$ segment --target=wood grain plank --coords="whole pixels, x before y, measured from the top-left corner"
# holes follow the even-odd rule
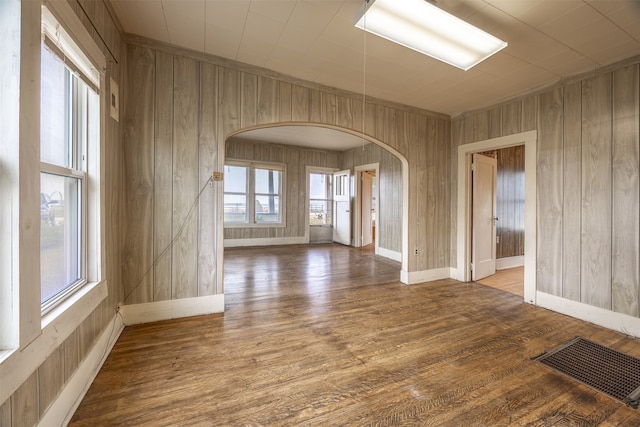
[[[563,113],[564,119],[563,125],[564,141],[564,166],[563,233],[563,287],[562,296],[573,301],[580,301],[581,265],[581,187],[582,178],[581,174],[582,154],[582,113],[581,108],[582,98],[581,83],[579,82],[564,87],[564,109]]]
[[[639,306],[640,284],[638,255],[640,251],[640,227],[639,198],[640,191],[639,176],[640,112],[639,67],[637,64],[614,71],[613,77],[613,159],[612,192],[612,307],[613,311],[636,317],[640,316]]]
[[[435,146],[436,166],[436,189],[437,199],[436,212],[437,222],[441,225],[436,231],[435,239],[436,243],[435,248],[436,254],[435,268],[441,268],[449,266],[448,261],[450,230],[450,225],[452,220],[449,214],[451,203],[449,188],[450,170],[450,158],[449,141],[451,141],[451,130],[450,121],[438,118],[436,118],[436,139],[434,142]]]
[[[168,250],[172,239],[173,159],[173,55],[157,51],[155,61],[156,73],[155,90],[154,141],[155,139],[154,192],[153,227],[154,231],[154,290],[153,301],[171,300],[171,250]]]
[[[337,96],[336,103],[336,125],[347,128],[351,128],[353,124],[353,119],[352,102],[351,98],[346,97],[342,96]]]
[[[489,138],[489,115],[488,111],[481,111],[473,114],[473,141],[478,141],[485,140]]]
[[[201,193],[198,205],[197,258],[197,292],[197,296],[213,295],[219,292],[222,286],[216,282],[218,268],[217,263],[217,228],[216,224],[217,198],[215,183],[210,181],[213,172],[218,170],[218,162],[217,119],[217,68],[210,64],[202,63],[200,71],[200,95],[199,124],[200,122],[198,149],[199,173],[198,188]]]
[[[522,100],[518,100],[502,106],[502,135],[509,135],[513,134],[520,133],[522,128]]]
[[[279,112],[278,104],[279,84],[277,80],[261,76],[258,76],[258,83],[257,114],[257,124],[278,122],[279,118],[278,116]]]
[[[310,121],[310,114],[309,110],[310,106],[310,90],[302,86],[294,85],[292,89],[292,121]]]
[[[437,134],[436,123],[436,119],[430,117],[426,119],[425,133],[422,136],[426,153],[426,180],[423,191],[421,193],[426,199],[426,203],[425,210],[415,214],[418,215],[424,215],[427,226],[427,234],[423,238],[427,238],[426,253],[422,255],[426,261],[424,269],[433,269],[436,265],[436,242],[437,228],[441,226],[436,215],[436,207],[438,203],[437,185],[436,178],[437,161],[436,154],[436,138]],[[413,196],[420,198],[420,193]]]
[[[502,107],[494,107],[488,111],[489,117],[489,129],[488,138],[495,138],[503,136],[502,115]]]
[[[321,121],[324,123],[333,124],[337,124],[337,98],[335,94],[325,92],[321,92],[322,109],[321,110]]]
[[[532,131],[537,129],[538,107],[538,95],[532,95],[531,96],[525,97],[522,101],[522,132]]]
[[[0,407],[0,425],[8,427],[12,427],[12,421],[11,402],[11,398],[8,398]]]
[[[174,57],[174,61],[173,156],[173,228],[174,242],[172,248],[172,298],[177,299],[197,296],[197,209],[191,209],[197,200],[198,190],[198,134],[199,122],[198,111],[200,103],[200,66],[196,61],[182,57]]]
[[[311,89],[310,92],[309,113],[310,121],[314,123],[323,123],[323,103],[322,94],[319,90]]]
[[[38,378],[36,370],[14,393],[11,397],[11,414],[12,420],[11,425],[16,427],[27,426],[33,426],[37,424],[39,418],[38,401]]]
[[[149,302],[152,298],[153,270],[153,244],[152,240],[153,196],[154,151],[153,140],[153,109],[148,107],[153,104],[155,73],[154,72],[155,52],[149,49],[131,45],[127,50],[128,78],[131,88],[125,92],[126,114],[124,126],[123,142],[125,157],[125,172],[127,217],[125,225],[123,260],[123,274],[125,303]]]
[[[612,97],[612,75],[608,73],[583,81],[582,87],[582,233],[581,256],[581,302],[601,308],[611,309],[611,251],[612,247],[611,222],[612,218],[611,195],[612,173],[611,169]]]
[[[278,98],[279,102],[279,121],[283,122],[287,122],[292,120],[292,113],[293,115],[292,106],[292,85],[289,83],[280,81],[278,86],[279,90],[279,94]]]
[[[254,126],[258,123],[257,116],[258,118],[258,96],[257,92],[258,80],[257,76],[254,74],[242,72],[240,76],[241,117],[241,127],[244,128]]]
[[[562,164],[562,89],[554,89],[540,95],[540,110],[537,151],[537,184],[538,190],[537,199],[538,205],[537,226],[538,234],[537,257],[537,274],[538,290],[554,295],[560,296],[562,292],[562,207],[563,193],[561,177],[563,173]]]
[[[39,387],[38,390],[38,400],[39,416],[42,416],[57,396],[64,385],[65,381],[64,374],[64,344],[55,349],[37,370]]]
[[[451,206],[450,250],[449,266],[457,268],[457,231],[458,227],[463,225],[457,223],[458,209],[458,193],[457,189],[458,185],[458,147],[464,143],[464,125],[465,121],[462,117],[451,121],[451,160],[450,164],[451,178],[451,184],[449,190],[450,196],[452,201]]]

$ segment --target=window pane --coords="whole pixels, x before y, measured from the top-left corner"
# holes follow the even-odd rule
[[[54,54],[47,50],[43,45],[42,49],[41,98],[41,161],[65,167],[70,167],[69,136],[70,117],[69,113],[69,78],[68,71],[60,60],[56,58]]]
[[[328,200],[316,200],[310,199],[310,210],[309,225],[331,225],[332,221],[332,202]]]
[[[280,223],[280,200],[279,196],[258,195],[255,199],[255,223]]]
[[[276,170],[259,169],[255,169],[255,193],[268,194],[280,194],[280,178],[281,172]]]
[[[247,223],[247,216],[246,195],[242,195],[224,194],[224,222],[232,222]]]
[[[331,187],[332,175],[325,174],[311,173],[310,176],[310,199],[331,199]]]
[[[41,226],[41,241],[40,245],[41,257],[41,302],[44,302],[81,279],[80,214],[80,201],[81,179],[41,173],[41,192],[40,196]]]
[[[224,190],[225,192],[240,193],[247,193],[247,168],[242,166],[233,166],[225,165]]]

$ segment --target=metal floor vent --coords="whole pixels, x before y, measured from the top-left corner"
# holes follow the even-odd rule
[[[592,342],[578,336],[554,349],[531,359],[540,362],[588,386],[605,393],[614,398],[620,400],[637,410],[640,398],[640,359],[625,354]]]

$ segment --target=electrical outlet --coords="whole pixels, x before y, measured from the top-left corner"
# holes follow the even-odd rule
[[[416,247],[414,250],[414,255],[418,255],[418,250]]]

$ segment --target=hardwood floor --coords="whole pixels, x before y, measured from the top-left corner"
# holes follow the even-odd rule
[[[576,319],[525,304],[520,297],[475,283],[462,283],[450,280],[407,286],[398,282],[400,264],[376,256],[370,251],[329,244],[320,245],[225,250],[226,313],[126,327],[72,420],[71,426],[363,426],[421,425],[434,426],[639,426],[640,413],[604,395],[559,375],[529,358],[578,335],[640,357],[640,341]]]
[[[478,283],[508,292],[524,298],[524,267],[518,267],[502,270],[497,270],[495,274],[477,281]]]

